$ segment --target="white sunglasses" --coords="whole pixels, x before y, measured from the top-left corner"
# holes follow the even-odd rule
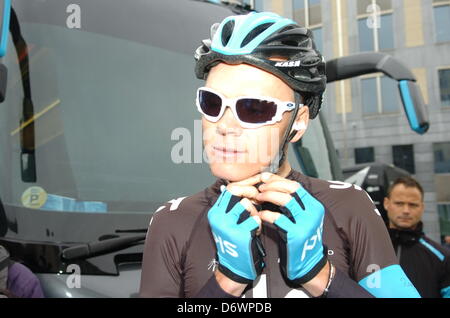
[[[235,98],[227,98],[210,88],[204,87],[200,87],[197,91],[196,103],[198,111],[205,116],[206,119],[212,122],[217,122],[224,114],[226,107],[230,107],[235,117],[243,128],[257,128],[266,125],[272,124],[281,120],[284,112],[293,110],[295,107],[295,103],[290,101],[289,102],[281,101],[275,98],[259,96],[243,96]],[[304,105],[300,103],[300,108]]]

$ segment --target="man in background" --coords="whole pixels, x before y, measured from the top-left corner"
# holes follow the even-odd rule
[[[389,231],[393,245],[401,266],[422,297],[427,298],[450,298],[450,252],[439,244],[426,237],[423,231],[422,217],[424,210],[424,194],[423,189],[419,183],[414,179],[410,177],[400,177],[394,181],[388,190],[387,196],[384,200],[384,206],[388,214],[389,224]]]

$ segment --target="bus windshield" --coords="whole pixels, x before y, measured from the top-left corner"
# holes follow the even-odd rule
[[[7,222],[0,236],[32,241],[85,242],[95,240],[102,234],[121,229],[147,228],[152,212],[169,200],[199,192],[214,181],[207,164],[195,156],[194,150],[202,147],[200,116],[195,108],[195,90],[203,83],[195,78],[193,52],[202,39],[209,37],[209,25],[233,13],[226,8],[211,4],[191,1],[98,1],[78,1],[81,15],[81,28],[67,27],[71,15],[66,11],[69,1],[44,1],[16,0],[13,4],[25,44],[16,51],[17,45],[9,37],[8,50],[3,62],[8,69],[6,100],[0,105],[0,196]],[[308,149],[317,177],[328,179],[335,178],[329,153],[335,150],[324,132],[322,120],[313,120],[301,146]],[[192,154],[183,154],[184,162],[173,161],[173,151],[181,136],[192,145]],[[291,150],[289,157],[294,169],[305,170]],[[27,68],[20,62],[26,54],[28,58]]]

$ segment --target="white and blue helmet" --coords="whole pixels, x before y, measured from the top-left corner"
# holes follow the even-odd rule
[[[326,85],[325,62],[321,54],[317,50],[310,30],[300,26],[294,21],[269,12],[257,13],[253,12],[246,15],[231,16],[226,18],[220,23],[214,24],[211,28],[211,39],[202,40],[202,44],[195,52],[196,65],[195,70],[196,76],[200,79],[206,79],[208,73],[211,68],[221,62],[232,64],[246,63],[263,69],[282,79],[296,92],[303,96],[305,105],[309,106],[311,120],[315,118],[319,112]],[[276,61],[269,59],[273,57],[283,58],[283,61]]]

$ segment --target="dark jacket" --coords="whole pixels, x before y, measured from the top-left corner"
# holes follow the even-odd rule
[[[420,222],[415,230],[405,230],[389,229],[390,236],[395,250],[401,266],[422,297],[427,298],[450,298],[450,251],[424,235],[423,230],[423,224]]]

